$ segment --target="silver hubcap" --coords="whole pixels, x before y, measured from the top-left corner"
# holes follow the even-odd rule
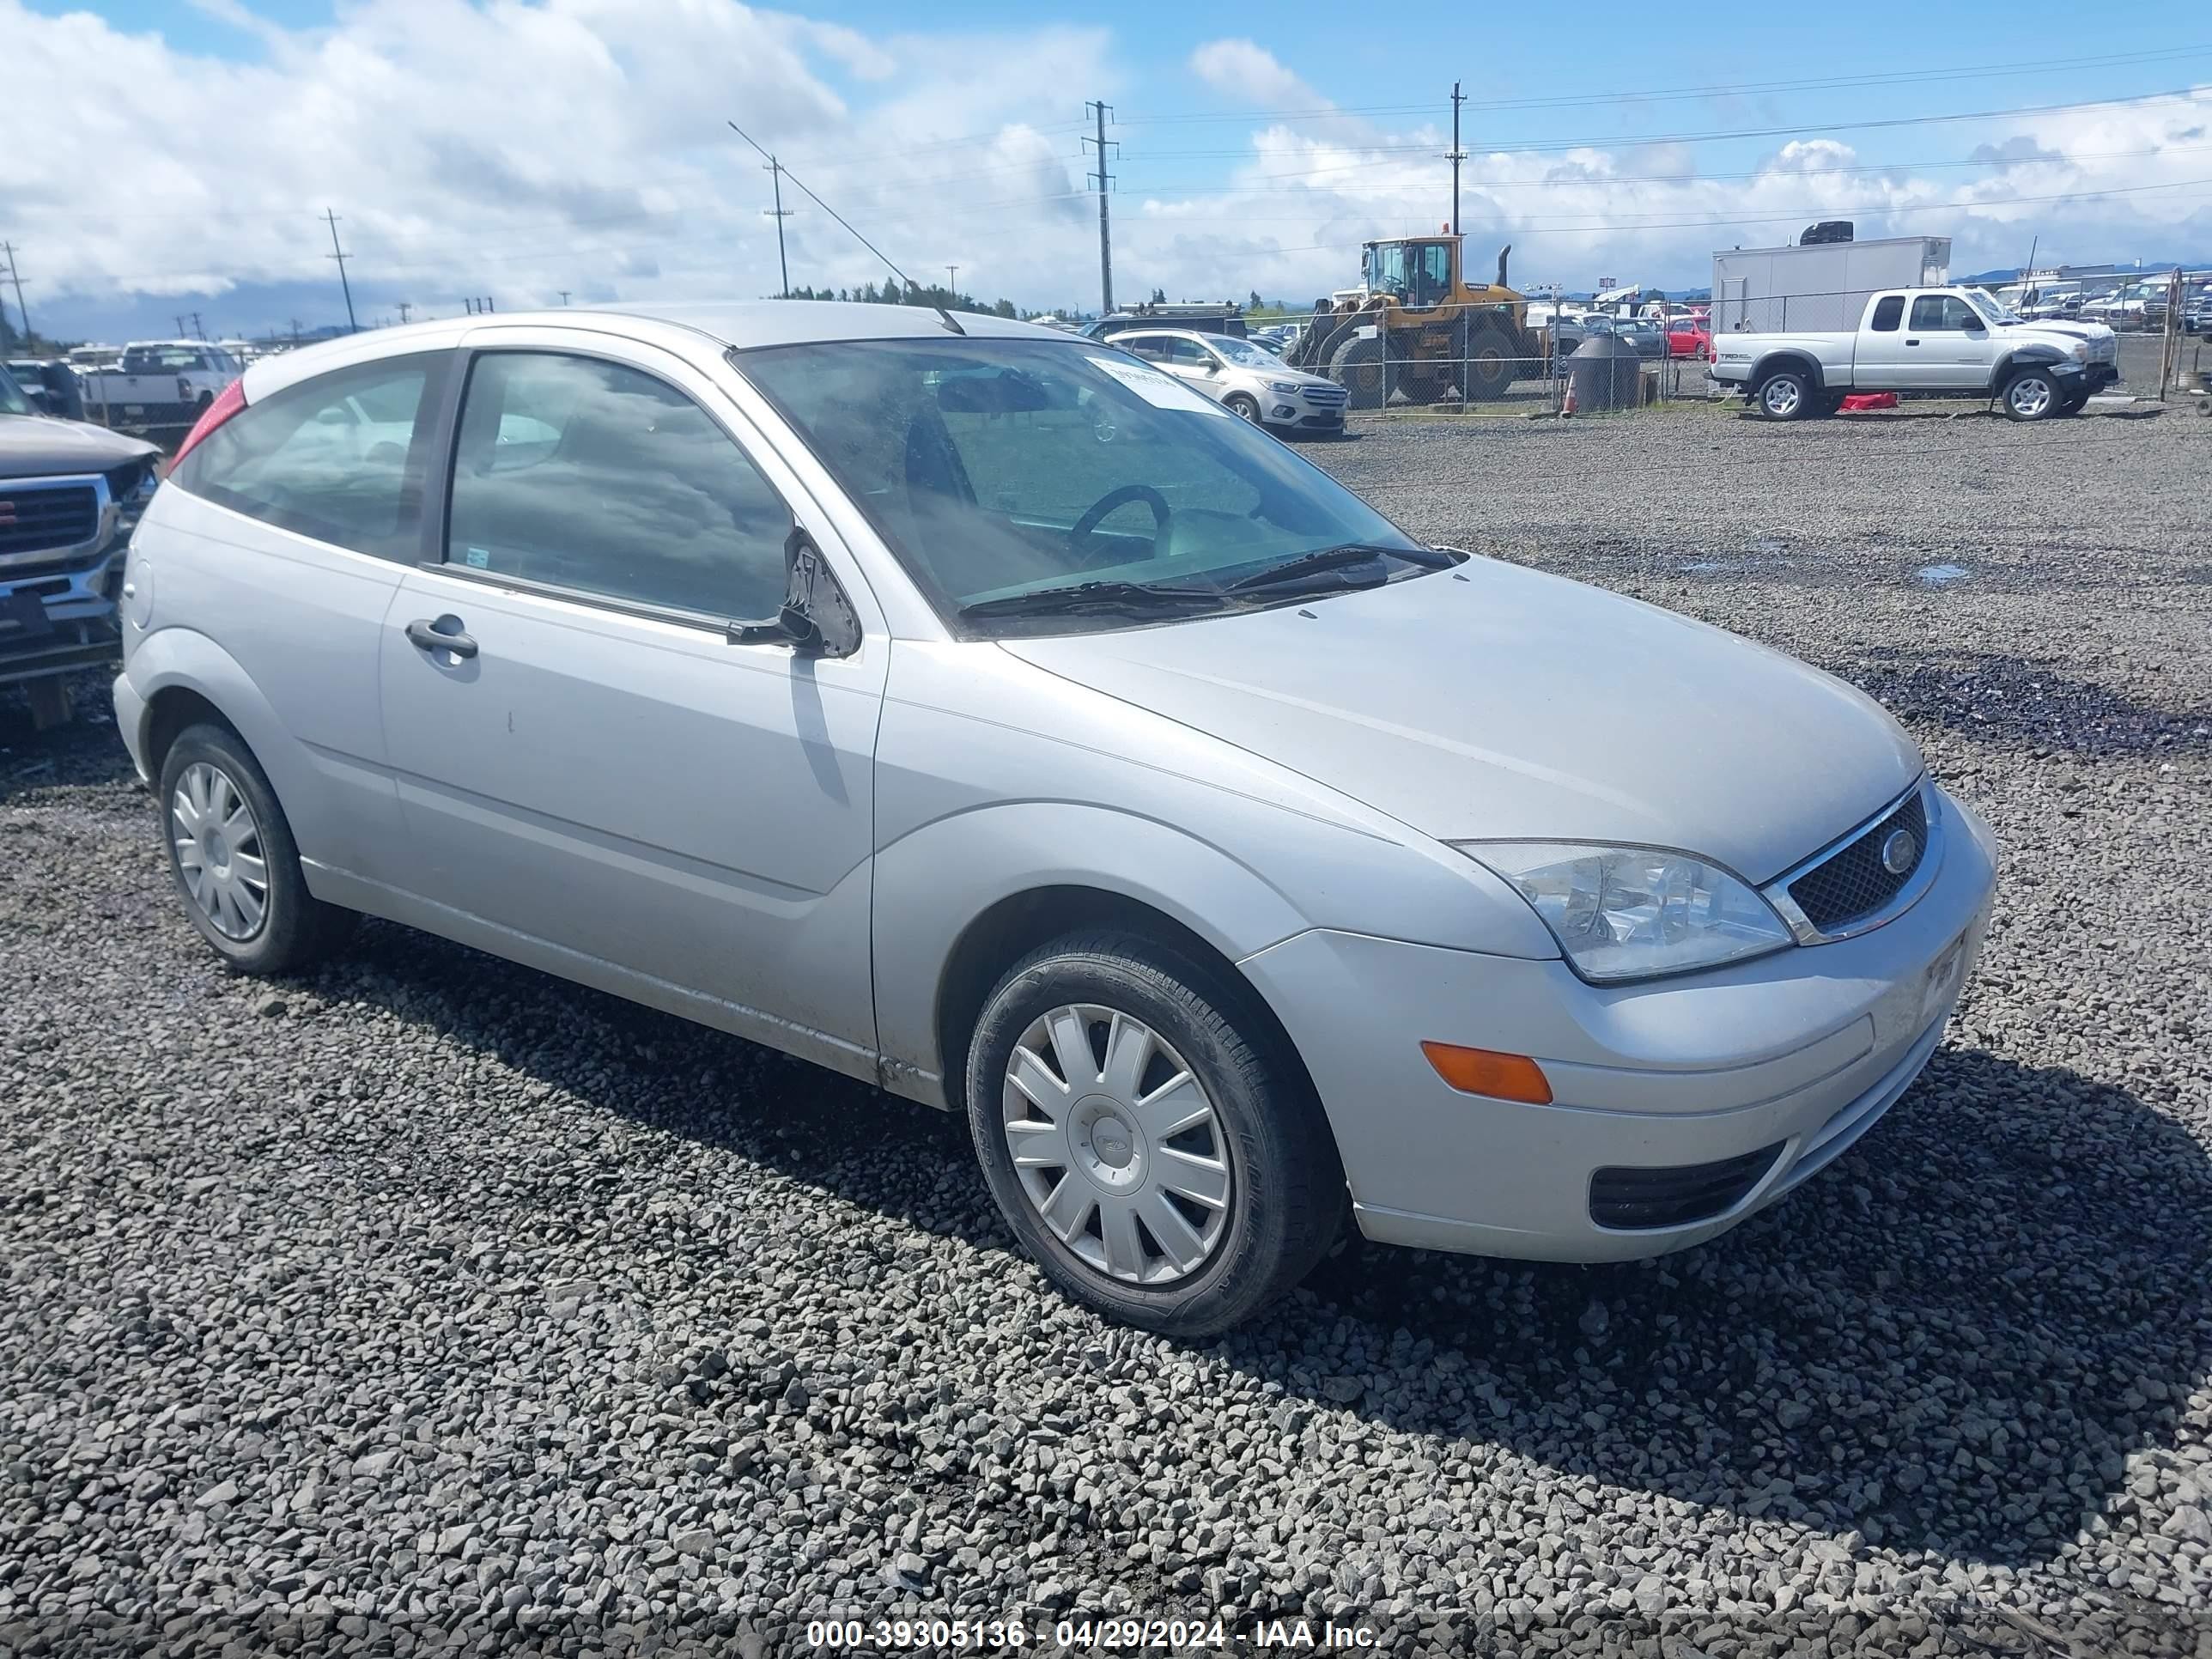
[[[262,927],[267,908],[268,876],[259,826],[244,797],[228,774],[207,763],[194,763],[180,775],[171,805],[173,850],[189,896],[210,924],[224,937],[241,942],[252,939]]]
[[[1240,402],[1234,406],[1235,412],[1248,422],[1258,424],[1260,421],[1260,413],[1257,405],[1243,402]]]
[[[1003,1128],[1020,1186],[1046,1226],[1085,1263],[1115,1280],[1156,1286],[1185,1279],[1202,1268],[1226,1231],[1233,1189],[1225,1130],[1206,1091],[1177,1053],[1158,1033],[1131,1016],[1097,1005],[1067,1005],[1042,1015],[1021,1035],[1007,1066],[1003,1093]]]
[[[2039,416],[2047,409],[2051,400],[2051,390],[2048,383],[2039,379],[2027,379],[2014,384],[2009,394],[2013,408],[2021,415],[2031,416]]]
[[[1780,417],[1785,417],[1794,413],[1799,405],[1802,395],[1799,386],[1794,381],[1778,380],[1768,384],[1764,395],[1765,406],[1770,414]]]

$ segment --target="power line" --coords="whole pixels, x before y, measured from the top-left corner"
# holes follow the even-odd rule
[[[796,186],[865,246],[909,289],[918,286],[872,243],[787,167],[780,167],[781,175],[792,177]],[[742,138],[773,164],[775,159],[732,120],[726,123]]]
[[[1614,135],[1528,143],[1470,143],[1469,149],[1485,155],[1540,154],[1627,144],[1638,146],[1881,129],[2004,118],[2023,115],[2058,113],[2148,102],[2159,99],[2197,98],[2203,88],[2183,87],[2119,97],[1966,112],[1653,135]],[[1432,144],[1413,143],[1328,144],[1318,140],[1316,145],[1364,155],[1427,153]],[[1235,149],[1140,152],[1139,160],[1252,157],[1249,147]]]
[[[2074,72],[2085,69],[2186,59],[2212,54],[2212,42],[2184,46],[2131,51],[2091,57],[2076,56],[1905,71],[1875,71],[1795,80],[1669,87],[1498,100],[1467,100],[1468,107],[1479,110],[1514,110],[1588,106],[1595,104],[1669,101],[1727,96],[1748,96],[1782,92],[1849,89],[1998,77],[2057,68]],[[1122,117],[1117,125],[1240,124],[1260,120],[1315,119],[1431,111],[1433,105],[1410,104],[1362,106],[1340,106],[1171,116]]]

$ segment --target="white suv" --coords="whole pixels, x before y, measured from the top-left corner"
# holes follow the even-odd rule
[[[1344,429],[1346,389],[1328,380],[1292,368],[1253,342],[1184,330],[1143,330],[1117,333],[1111,343],[1152,362],[1249,422],[1280,432],[1299,431],[1339,436]]]

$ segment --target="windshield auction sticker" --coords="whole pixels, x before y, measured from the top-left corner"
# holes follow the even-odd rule
[[[1155,406],[1165,410],[1209,414],[1236,419],[1225,408],[1195,392],[1171,376],[1140,362],[1091,356],[1087,360]]]

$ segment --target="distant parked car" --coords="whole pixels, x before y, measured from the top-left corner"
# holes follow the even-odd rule
[[[1145,359],[1248,422],[1279,431],[1337,435],[1342,434],[1348,395],[1344,387],[1328,379],[1294,368],[1249,341],[1180,330],[1139,330],[1115,335],[1111,343]]]
[[[1585,328],[1588,334],[1608,334],[1626,341],[1635,348],[1639,357],[1647,360],[1660,360],[1668,356],[1668,337],[1656,325],[1642,319],[1615,317],[1593,317],[1586,319]]]
[[[1666,335],[1669,357],[1702,361],[1709,359],[1711,354],[1712,337],[1707,319],[1686,314],[1671,319],[1668,325]]]
[[[40,412],[74,421],[82,421],[86,415],[79,376],[66,360],[21,358],[8,360],[7,369]]]

